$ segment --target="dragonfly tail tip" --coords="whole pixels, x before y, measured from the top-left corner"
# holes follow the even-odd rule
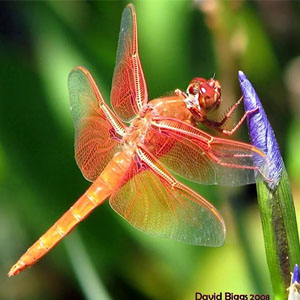
[[[8,276],[11,277],[15,276],[16,275],[22,271],[22,266],[18,263],[16,263],[10,270],[8,273]]]

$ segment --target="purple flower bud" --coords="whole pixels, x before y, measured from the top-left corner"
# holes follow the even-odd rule
[[[289,293],[288,298],[288,300],[298,300],[300,299],[300,295],[299,274],[299,269],[297,263],[294,268],[294,271],[292,275],[291,282],[291,283],[288,289]]]
[[[245,111],[254,110],[258,108],[258,110],[247,116],[247,121],[248,127],[251,143],[265,153],[266,153],[268,160],[268,177],[272,179],[273,181],[269,183],[269,187],[273,189],[279,182],[284,165],[277,142],[275,136],[274,132],[267,118],[266,114],[260,101],[252,85],[243,72],[239,70],[239,77],[240,85],[242,90],[244,101]],[[261,164],[261,162],[257,162],[257,166]]]
[[[299,276],[299,268],[297,264],[295,264],[295,265],[292,277],[292,284],[296,282],[299,283],[300,283]]]

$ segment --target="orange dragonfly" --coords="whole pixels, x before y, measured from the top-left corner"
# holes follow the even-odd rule
[[[110,196],[110,205],[115,211],[137,229],[160,237],[169,238],[191,244],[217,247],[224,243],[225,235],[225,226],[221,215],[208,201],[175,179],[169,170],[187,179],[204,184],[242,185],[255,182],[256,174],[263,173],[265,154],[249,144],[211,136],[195,126],[197,122],[202,122],[227,134],[233,132],[220,129],[231,112],[220,122],[210,122],[206,116],[206,111],[217,108],[220,103],[220,84],[214,79],[206,80],[198,77],[191,82],[186,93],[177,89],[174,95],[148,101],[146,84],[138,52],[136,15],[133,5],[129,4],[123,12],[122,16],[116,63],[113,78],[111,95],[112,111],[106,103],[91,74],[83,67],[79,66],[72,70],[68,79],[71,108],[75,129],[75,159],[85,178],[93,183],[90,187],[75,203],[48,231],[35,242],[10,270],[8,275],[13,276],[35,263],[69,233],[98,206]],[[254,165],[253,157],[261,157],[262,165]]]

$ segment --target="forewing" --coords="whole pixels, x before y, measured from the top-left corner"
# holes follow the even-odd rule
[[[268,177],[267,162],[264,153],[251,145],[230,140],[214,137],[186,123],[173,119],[167,120],[156,120],[148,134],[146,141],[147,149],[151,149],[151,153],[155,156],[168,168],[177,174],[183,177],[196,182],[204,184],[218,184],[223,185],[236,186],[254,183],[260,179]]]
[[[117,142],[113,138],[115,134],[114,130],[108,121],[99,104],[105,102],[90,73],[83,67],[77,67],[70,72],[68,83],[71,108],[72,115],[75,128],[75,155],[76,161],[84,177],[90,181],[94,181],[102,171],[118,149]]]
[[[113,209],[132,225],[136,228],[147,233],[160,237],[169,238],[191,244],[216,247],[220,246],[224,243],[225,235],[225,228],[223,220],[221,216],[215,208],[203,198],[185,186],[177,182],[173,185],[155,172],[150,167],[146,165],[141,166],[137,163],[133,162],[123,179],[118,191],[113,194],[110,199],[110,204]]]
[[[112,83],[111,100],[112,105],[115,111],[122,120],[128,122],[135,118],[138,113],[147,101],[148,97],[146,84],[138,52],[138,46],[137,27],[135,10],[132,4],[129,4],[124,10],[122,16],[119,38],[116,62]]]

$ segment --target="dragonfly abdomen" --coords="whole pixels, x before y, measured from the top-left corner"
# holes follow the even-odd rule
[[[115,188],[120,179],[127,169],[131,161],[130,156],[124,151],[116,154],[96,180],[90,187],[74,204],[56,223],[29,248],[11,269],[8,274],[9,276],[13,276],[30,266],[34,264],[42,257],[46,254],[61,241],[63,237],[70,233],[76,226],[80,222],[86,218],[96,207],[103,203],[105,199],[109,197]]]

